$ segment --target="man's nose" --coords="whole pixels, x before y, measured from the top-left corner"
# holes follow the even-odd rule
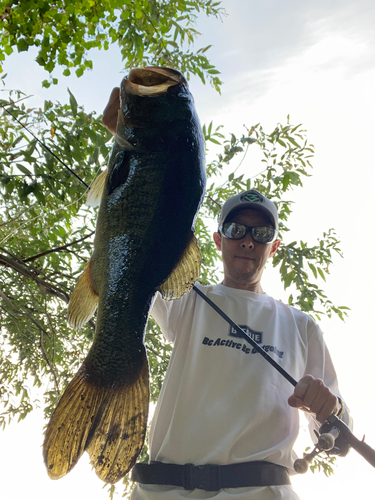
[[[243,239],[241,241],[241,246],[244,248],[254,248],[254,241],[250,233],[247,233]]]

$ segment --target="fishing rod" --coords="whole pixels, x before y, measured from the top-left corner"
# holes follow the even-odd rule
[[[6,109],[5,105],[4,105],[0,103],[0,107],[8,114],[36,140],[41,147],[42,147],[56,159],[76,177],[81,183],[85,185],[87,189],[90,189],[90,186],[77,175],[67,164],[63,161],[46,145],[41,141],[38,138],[34,133],[30,130],[12,113],[8,110]],[[13,105],[13,103],[8,103],[9,106]]]
[[[375,468],[375,450],[365,443],[364,439],[361,441],[355,437],[349,427],[336,415],[332,413],[326,420],[322,426],[321,429],[327,426],[330,430],[321,434],[320,435],[313,451],[301,459],[297,459],[294,464],[295,471],[298,473],[305,473],[308,469],[309,464],[317,455],[323,451],[328,452],[334,449],[336,439],[341,435],[350,446],[354,449],[371,465]],[[257,342],[229,317],[210,299],[195,285],[193,285],[194,291],[208,303],[235,331],[239,337],[243,338],[255,348],[257,352],[281,374],[289,383],[295,387],[298,382],[261,347],[261,345]]]

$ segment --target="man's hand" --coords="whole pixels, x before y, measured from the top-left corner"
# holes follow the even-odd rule
[[[318,421],[322,423],[333,413],[337,414],[340,410],[340,404],[338,399],[323,382],[322,380],[314,378],[310,375],[307,375],[298,381],[293,394],[288,400],[288,404],[293,407],[315,414]]]
[[[105,127],[114,135],[116,134],[116,129],[118,114],[120,107],[120,91],[119,87],[115,87],[112,91],[108,102],[103,112],[103,116],[102,121]]]

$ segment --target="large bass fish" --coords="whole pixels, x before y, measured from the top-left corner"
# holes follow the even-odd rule
[[[199,273],[200,255],[193,233],[194,222],[205,190],[204,153],[204,140],[186,80],[178,71],[162,68],[132,69],[120,85],[120,106],[115,143],[111,155],[101,198],[93,254],[77,284],[69,303],[68,321],[77,330],[97,311],[96,331],[92,346],[80,369],[68,386],[54,412],[46,430],[43,453],[49,476],[54,479],[62,477],[72,469],[84,451],[88,452],[97,475],[105,482],[114,483],[123,477],[134,464],[143,446],[147,422],[149,399],[149,381],[147,355],[143,342],[150,306],[157,289],[168,299],[179,297],[191,287]],[[99,182],[89,192],[91,204],[98,193]]]

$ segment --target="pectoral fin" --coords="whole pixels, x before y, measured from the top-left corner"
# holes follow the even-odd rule
[[[168,278],[160,285],[159,290],[165,300],[172,300],[181,297],[185,292],[189,291],[199,276],[201,260],[201,255],[196,238],[193,235],[191,241],[187,247],[178,263]]]
[[[80,277],[70,299],[68,306],[68,322],[71,327],[76,330],[80,329],[85,323],[91,319],[97,309],[99,296],[98,296],[93,289],[91,282],[90,271],[90,259],[85,267],[84,271]]]
[[[89,190],[86,195],[86,203],[88,206],[95,207],[99,206],[101,200],[107,174],[107,170],[104,170],[95,180],[92,184]]]

